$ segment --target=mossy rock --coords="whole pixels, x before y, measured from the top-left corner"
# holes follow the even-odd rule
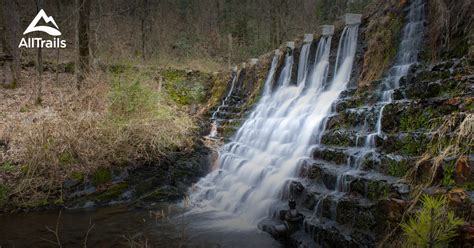
[[[157,189],[152,192],[147,194],[140,199],[141,201],[145,201],[150,202],[148,201],[157,202],[175,200],[176,200],[182,197],[183,193],[183,192],[176,187],[170,186],[164,186],[162,187]]]
[[[411,167],[409,162],[405,160],[395,161],[397,160],[390,160],[389,162],[388,160],[387,173],[388,175],[396,177],[404,177]]]
[[[7,204],[9,195],[9,188],[7,186],[0,184],[0,208],[1,208]]]
[[[91,179],[92,183],[95,187],[103,185],[108,183],[111,182],[112,178],[112,173],[110,169],[103,167],[99,167],[93,174]]]
[[[97,195],[96,199],[100,201],[109,201],[117,198],[125,192],[128,188],[128,183],[126,182],[122,182],[124,183],[121,183],[113,185],[110,187],[104,192],[98,195]]]

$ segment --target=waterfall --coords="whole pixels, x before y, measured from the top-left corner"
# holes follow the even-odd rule
[[[274,78],[278,62],[280,56],[280,52],[277,48],[277,50],[275,50],[271,65],[269,72],[267,75],[266,80],[264,84],[264,88],[263,95],[264,97],[270,94],[271,92],[271,88]]]
[[[375,137],[383,135],[382,128],[382,122],[383,110],[385,106],[393,101],[393,91],[399,87],[400,78],[407,75],[409,70],[410,66],[417,62],[418,55],[422,42],[423,37],[425,5],[424,5],[423,0],[414,0],[409,7],[405,25],[402,32],[402,37],[396,57],[395,65],[389,69],[387,77],[383,81],[381,96],[378,103],[379,107],[377,121],[375,126],[376,132],[368,135],[366,142],[366,147],[375,148]]]
[[[310,148],[324,125],[324,121],[331,112],[331,106],[346,87],[349,81],[356,49],[358,30],[358,25],[350,25],[345,27],[341,37],[337,57],[340,64],[331,82],[326,82],[331,37],[324,37],[320,40],[315,63],[311,71],[311,81],[307,87],[303,82],[296,85],[290,85],[291,71],[293,64],[293,50],[290,44],[285,55],[285,63],[278,80],[278,87],[271,93],[269,84],[274,80],[266,80],[264,94],[253,111],[234,136],[231,141],[223,146],[219,152],[218,162],[218,168],[199,181],[190,195],[191,201],[197,208],[213,210],[222,210],[233,213],[251,223],[256,223],[267,216],[271,206],[281,201],[285,186],[289,181],[297,177],[299,162],[310,155]],[[320,85],[329,85],[323,89]],[[304,79],[308,73],[305,69]],[[306,64],[307,60],[300,62]]]
[[[328,35],[329,36],[324,36],[320,39],[316,53],[314,65],[316,65],[311,72],[309,77],[310,82],[309,89],[319,91],[323,85],[321,84],[328,75],[329,63],[329,55],[331,43],[332,36]]]
[[[410,67],[417,62],[417,58],[422,42],[423,35],[425,6],[422,0],[413,0],[408,9],[408,13],[406,17],[406,23],[402,31],[401,40],[394,64],[388,71],[387,75],[382,81],[382,85],[379,99],[374,108],[378,108],[378,112],[375,125],[375,131],[367,135],[363,146],[359,152],[354,156],[348,159],[348,164],[349,170],[337,177],[336,189],[341,192],[345,192],[350,190],[349,186],[350,182],[346,178],[352,174],[357,173],[366,155],[371,154],[375,155],[376,151],[376,144],[375,139],[379,137],[383,138],[382,124],[383,112],[386,105],[393,102],[393,91],[399,87],[400,78],[407,75]]]
[[[234,90],[236,81],[237,81],[240,73],[241,72],[236,69],[238,68],[234,68],[233,71],[233,78],[231,82],[231,86],[226,96],[223,100],[220,106],[215,110],[211,116],[211,122],[212,120],[211,126],[211,130],[208,136],[210,138],[216,138],[218,135],[217,129],[218,127],[217,115],[221,110],[224,107],[228,105],[228,102]]]
[[[306,80],[308,65],[309,64],[307,64],[311,46],[313,39],[313,35],[311,34],[306,34],[305,36],[303,45],[301,49],[299,63],[298,62],[298,67],[297,84],[304,84]]]
[[[292,44],[288,44],[287,51],[285,57],[285,61],[284,66],[280,74],[277,85],[285,87],[289,85],[291,80],[291,74],[293,66],[293,46]]]

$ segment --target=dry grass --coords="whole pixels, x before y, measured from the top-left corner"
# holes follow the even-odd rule
[[[42,106],[32,104],[31,96],[34,88],[33,83],[23,85],[15,90],[0,90],[3,99],[7,99],[0,106],[3,120],[0,124],[0,140],[8,141],[8,150],[4,151],[0,150],[0,165],[6,162],[16,165],[14,170],[7,172],[0,171],[0,184],[7,186],[12,204],[28,207],[45,204],[53,200],[62,201],[61,185],[63,181],[74,173],[90,174],[99,167],[121,166],[133,161],[145,162],[157,160],[169,151],[191,147],[195,125],[193,119],[182,109],[174,105],[168,98],[153,90],[153,78],[140,71],[113,75],[98,72],[89,76],[80,92],[75,90],[71,75],[61,75],[60,84],[53,82],[53,75],[46,74],[43,80]]]
[[[423,183],[428,186],[434,183],[437,176],[437,173],[442,165],[446,158],[453,157],[460,158],[472,152],[474,145],[474,114],[470,113],[461,113],[459,114],[454,114],[445,118],[441,125],[434,130],[431,142],[430,143],[430,148],[417,162],[416,168],[417,167],[424,163],[432,161],[431,174],[427,182]],[[414,174],[408,176],[413,180],[416,178]]]
[[[365,36],[367,43],[367,50],[365,54],[361,74],[360,85],[368,85],[371,81],[379,79],[392,63],[397,51],[399,45],[398,38],[404,22],[402,10],[406,3],[402,1],[395,1],[391,0],[379,4],[375,10],[374,17],[370,18]]]
[[[430,49],[430,53],[428,55],[432,61],[436,61],[444,56],[443,52],[454,53],[458,53],[459,49],[463,46],[461,40],[467,40],[468,36],[472,34],[472,30],[474,27],[474,15],[472,15],[474,9],[474,5],[471,0],[445,1],[447,0],[435,0],[429,4],[429,19],[427,31],[428,45]],[[457,54],[461,56],[465,54]]]

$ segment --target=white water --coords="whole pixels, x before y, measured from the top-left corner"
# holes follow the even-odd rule
[[[375,132],[371,133],[367,135],[363,146],[358,153],[348,159],[348,171],[338,176],[336,185],[336,190],[342,192],[346,192],[350,190],[349,186],[350,182],[346,179],[349,175],[356,174],[365,158],[369,154],[375,155],[376,144],[375,139],[379,137],[383,138],[382,123],[383,111],[386,105],[393,102],[393,93],[395,89],[399,88],[399,82],[402,77],[407,75],[410,68],[413,64],[417,62],[417,56],[422,42],[424,23],[424,5],[423,0],[414,0],[408,8],[408,13],[406,19],[406,23],[402,31],[402,39],[397,54],[395,64],[389,69],[387,77],[384,78],[379,100],[374,108],[378,108],[378,113],[375,125]]]
[[[311,36],[307,35],[305,35],[305,41],[301,49],[299,62],[298,67],[297,84],[304,84],[306,80],[308,65],[308,59],[312,42],[312,34]]]
[[[325,83],[329,64],[328,60],[331,38],[327,37],[320,41],[318,50],[317,61],[312,69],[310,87],[305,87],[305,83],[299,83],[295,86],[290,84],[293,61],[292,51],[286,53],[284,67],[278,79],[278,86],[273,92],[265,90],[263,95],[255,109],[237,132],[230,143],[223,146],[219,154],[218,163],[219,167],[198,182],[191,193],[191,202],[198,208],[205,210],[222,210],[233,213],[251,223],[256,223],[267,216],[271,206],[281,201],[282,194],[288,181],[296,177],[301,159],[308,157],[311,145],[318,142],[317,138],[326,118],[330,114],[332,104],[346,87],[349,81],[356,49],[358,26],[354,25],[345,27],[341,38],[337,56],[339,65],[334,77],[327,87],[322,87]],[[268,84],[274,80],[267,80],[265,89],[269,88]]]
[[[399,87],[399,82],[402,77],[407,75],[410,67],[417,62],[418,53],[422,42],[424,25],[424,16],[425,8],[423,0],[415,0],[410,4],[406,20],[406,24],[403,30],[402,39],[397,54],[395,65],[390,69],[387,77],[383,81],[383,86],[379,103],[380,109],[378,115],[376,126],[376,132],[367,136],[366,146],[371,148],[375,147],[375,136],[383,136],[382,127],[382,122],[383,110],[385,106],[393,101],[393,91]]]
[[[217,130],[218,128],[217,115],[221,110],[224,106],[227,106],[229,98],[230,98],[234,90],[236,81],[237,81],[238,77],[239,77],[240,71],[237,71],[237,69],[234,69],[235,74],[234,75],[231,83],[231,87],[228,93],[224,99],[223,100],[221,104],[213,113],[211,117],[212,122],[211,125],[211,130],[209,135],[207,136],[210,138],[215,138],[219,135]]]

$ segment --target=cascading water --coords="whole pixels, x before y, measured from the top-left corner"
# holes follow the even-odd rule
[[[359,149],[355,155],[349,157],[348,162],[349,170],[338,176],[336,190],[344,192],[349,191],[349,181],[345,179],[352,174],[357,173],[366,156],[371,154],[375,155],[376,144],[375,139],[379,137],[383,138],[382,125],[382,120],[384,107],[392,102],[392,97],[393,91],[399,87],[399,82],[401,77],[406,76],[409,70],[410,66],[417,62],[417,56],[422,42],[424,23],[424,5],[423,0],[414,0],[408,8],[408,13],[406,19],[406,23],[402,31],[402,39],[396,57],[395,65],[389,69],[386,79],[384,78],[380,94],[379,100],[374,107],[378,109],[378,113],[375,125],[375,131],[367,135],[365,139],[364,146]]]
[[[293,66],[293,56],[294,42],[288,42],[287,47],[287,48],[291,50],[287,52],[285,56],[285,61],[284,66],[280,74],[277,84],[277,86],[281,86],[285,87],[289,85],[291,80],[291,74]]]
[[[422,0],[414,0],[410,5],[406,19],[407,23],[403,29],[402,39],[397,54],[395,65],[389,70],[388,75],[383,81],[383,86],[380,98],[378,104],[380,108],[375,128],[376,132],[368,135],[365,144],[369,147],[375,147],[375,137],[383,135],[381,128],[383,112],[384,107],[393,101],[393,91],[399,87],[400,78],[407,75],[410,67],[417,62],[419,50],[422,42],[424,25],[424,20],[425,6]]]
[[[311,73],[311,88],[305,87],[304,83],[297,82],[296,86],[290,84],[293,59],[291,46],[285,57],[285,64],[278,80],[277,88],[273,92],[265,90],[263,96],[250,116],[236,133],[231,142],[223,146],[220,152],[218,160],[219,168],[200,180],[191,194],[191,200],[198,208],[223,210],[234,213],[249,222],[254,223],[267,216],[269,210],[272,205],[280,202],[284,188],[288,181],[296,177],[301,160],[308,157],[310,150],[310,145],[315,142],[314,137],[318,137],[325,120],[330,113],[332,104],[346,87],[349,81],[356,49],[358,30],[358,25],[346,26],[341,37],[337,58],[340,64],[332,81],[323,89],[326,79],[329,62],[330,37],[323,37],[319,44],[317,60]],[[265,89],[269,88],[272,81],[267,79]]]
[[[311,44],[313,40],[313,35],[311,34],[306,34],[304,38],[304,41],[303,45],[301,49],[299,62],[298,64],[298,68],[297,83],[303,83],[306,81],[307,71],[308,64],[307,64],[311,46]]]
[[[237,68],[233,68],[234,73],[233,78],[231,83],[231,87],[227,95],[226,96],[223,100],[220,106],[215,110],[211,116],[211,122],[212,120],[211,126],[211,130],[208,136],[210,138],[216,138],[218,135],[218,125],[217,116],[223,107],[227,106],[229,100],[234,90],[235,86],[235,84],[239,76],[240,72],[241,71],[237,71]]]

